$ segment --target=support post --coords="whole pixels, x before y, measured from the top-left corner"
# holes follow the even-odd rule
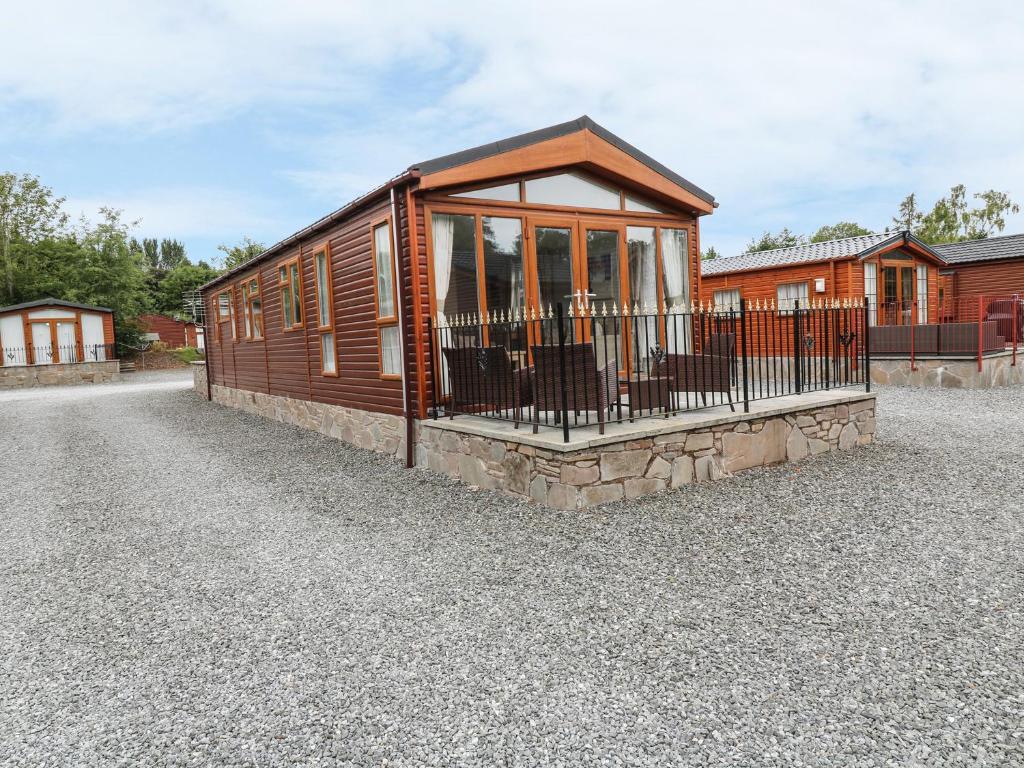
[[[871,393],[870,354],[869,318],[870,312],[868,308],[868,297],[865,295],[865,308],[863,311],[863,336],[864,362],[865,392]]]
[[[563,304],[559,302],[556,307],[556,316],[559,350],[559,381],[561,401],[561,415],[564,443],[569,443],[569,429],[567,399],[565,345],[565,329],[563,319],[564,315]]]
[[[746,300],[740,297],[740,318],[741,358],[744,412],[749,413],[748,361],[746,318]]]
[[[441,363],[436,359],[435,351],[433,317],[428,316],[427,321],[427,326],[429,354],[431,369],[432,397],[430,413],[433,420],[438,419],[438,375]]]
[[[910,343],[910,368],[912,372],[917,371],[916,364],[915,335],[916,324],[917,302],[913,300],[911,308],[911,320]]]
[[[797,394],[802,393],[802,371],[801,348],[800,317],[800,304],[798,299],[794,300],[793,323],[794,370],[796,382],[796,390]]]
[[[1019,322],[1020,302],[1019,295],[1014,294],[1011,301],[1012,319],[1011,325],[1012,329],[1012,366],[1016,366],[1017,362],[1017,345],[1020,333],[1018,326]]]
[[[979,373],[983,370],[983,316],[984,296],[978,296],[978,305],[977,324],[978,328],[977,343],[977,369]]]

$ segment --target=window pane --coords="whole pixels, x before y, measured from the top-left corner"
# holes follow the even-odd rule
[[[257,337],[262,337],[263,333],[262,312],[262,304],[258,281],[254,279],[250,285],[250,298],[253,327],[253,335]]]
[[[568,301],[566,297],[573,295],[572,248],[571,230],[567,228],[543,227],[536,227],[535,231],[540,305],[543,311],[553,311],[557,305],[562,304],[564,314],[568,314]]]
[[[249,297],[249,284],[242,285],[242,302],[244,323],[243,321],[245,335],[248,337],[252,335],[252,327],[250,314]]]
[[[634,311],[634,306],[642,312],[646,306],[647,310],[653,312],[657,306],[657,285],[655,229],[646,227],[627,227],[627,257],[630,288],[630,311]]]
[[[789,311],[795,308],[795,303],[799,300],[801,308],[806,308],[808,300],[808,287],[807,283],[786,283],[777,286],[777,309]]]
[[[399,375],[401,371],[401,361],[399,339],[399,330],[397,325],[381,326],[381,358],[382,372],[386,374]]]
[[[376,265],[377,285],[378,317],[395,317],[393,274],[390,247],[390,228],[387,223],[374,229],[374,245]]]
[[[432,225],[435,289],[435,296],[439,323],[449,322],[458,315],[475,315],[479,312],[475,233],[475,216],[436,214],[432,218]]]
[[[291,328],[293,324],[293,319],[291,297],[291,290],[287,283],[284,282],[282,292],[282,304],[284,323],[286,328]],[[282,273],[284,273],[285,269],[282,269]]]
[[[690,302],[690,266],[687,231],[682,229],[674,229],[662,228],[661,233],[664,302],[668,306],[688,306]]]
[[[650,213],[666,213],[666,211],[657,207],[652,203],[640,199],[625,193],[625,210]]]
[[[918,313],[917,323],[928,323],[928,269],[926,265],[917,265],[917,291]]]
[[[291,284],[292,304],[294,324],[302,324],[302,308],[301,285],[298,264],[292,264],[290,268],[290,278]]]
[[[315,263],[316,269],[318,312],[318,317],[320,326],[326,326],[330,325],[330,314],[331,298],[328,294],[329,290],[329,284],[327,270],[327,259],[326,252],[321,252],[317,254]]]
[[[218,313],[220,318],[227,318],[230,314],[230,297],[226,292],[218,295]]]
[[[337,373],[336,357],[334,343],[334,333],[325,333],[321,335],[321,348],[322,370],[325,373]]]
[[[483,217],[482,223],[486,293],[488,310],[509,312],[515,308],[522,310],[525,304],[525,287],[523,273],[522,242],[521,222],[517,219]]]
[[[624,351],[620,322],[617,317],[604,316],[605,307],[609,312],[620,304],[619,232],[587,230],[587,270],[589,299],[595,310],[592,324],[594,341],[599,365],[603,366],[611,359],[615,359],[619,368],[625,368]]]
[[[518,181],[514,183],[507,184],[453,194],[452,197],[463,197],[468,198],[518,202],[520,198]]]
[[[526,200],[534,203],[620,210],[620,202],[618,190],[597,183],[577,173],[567,173],[525,181]]]
[[[875,326],[877,318],[877,265],[873,263],[864,263],[864,279],[866,300],[868,304],[869,323]]]

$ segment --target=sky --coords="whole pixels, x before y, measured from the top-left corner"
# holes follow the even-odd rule
[[[194,261],[217,257],[216,245],[251,237],[269,246],[419,161],[586,115],[714,195],[721,206],[701,223],[702,245],[729,255],[740,252],[754,236],[786,227],[801,234],[844,219],[880,231],[910,191],[928,205],[960,182],[972,193],[995,187],[1024,202],[1024,13],[1017,2],[665,2],[422,2],[183,0],[167,3],[114,0],[30,2],[3,0],[4,45],[0,47],[0,170],[34,174],[64,198],[68,213],[93,217],[101,205],[120,208],[142,236],[178,238]],[[1010,218],[1005,234],[1024,232],[1024,214]]]

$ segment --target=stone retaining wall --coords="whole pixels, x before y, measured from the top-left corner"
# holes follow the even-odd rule
[[[403,417],[311,401],[232,388],[214,384],[211,388],[212,402],[242,410],[284,423],[310,429],[365,449],[372,450],[404,459],[406,454],[405,435],[406,425]],[[201,394],[205,399],[205,380]]]
[[[205,361],[195,361],[191,362],[193,374],[193,390],[204,399],[208,399],[207,382],[207,371]]]
[[[871,377],[874,384],[930,388],[983,389],[1024,384],[1024,355],[1019,355],[1018,365],[1014,366],[1011,352],[982,357],[982,370],[978,372],[977,359],[960,359],[954,360],[938,358],[916,359],[916,371],[911,371],[910,359],[871,359]]]
[[[121,381],[119,360],[30,366],[0,366],[0,389],[29,388],[42,386],[88,384]]]
[[[575,510],[700,482],[715,480],[748,468],[795,460],[872,443],[875,431],[875,398],[867,395],[847,404],[810,408],[772,417],[743,416],[708,428],[696,428],[569,452],[558,452],[510,441],[463,433],[428,422],[421,422],[416,463],[481,488],[500,490],[515,496],[526,497],[556,509]]]

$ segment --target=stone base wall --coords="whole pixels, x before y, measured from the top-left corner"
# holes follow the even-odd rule
[[[875,398],[870,395],[847,404],[810,408],[772,417],[738,416],[736,420],[706,428],[696,428],[570,452],[558,452],[504,440],[462,433],[421,421],[416,463],[476,487],[499,490],[558,509],[575,510],[704,481],[712,481],[749,468],[788,461],[797,461],[813,455],[871,444],[875,431]]]
[[[909,359],[884,359],[871,361],[871,377],[874,384],[930,388],[973,389],[984,389],[1024,384],[1024,354],[1018,354],[1018,364],[1014,367],[1012,355],[1005,353],[982,358],[982,371],[978,370],[976,359],[961,359],[955,360],[936,358],[916,360],[916,371],[912,371]]]
[[[89,384],[121,381],[119,360],[31,366],[0,366],[0,389],[29,388],[43,386]]]
[[[211,388],[212,401],[281,422],[316,431],[362,448],[376,451],[404,459],[406,454],[405,419],[399,416],[232,388],[214,384]],[[205,398],[205,382],[202,393]]]
[[[193,381],[193,390],[204,399],[208,399],[207,384],[207,371],[205,361],[192,361]]]

